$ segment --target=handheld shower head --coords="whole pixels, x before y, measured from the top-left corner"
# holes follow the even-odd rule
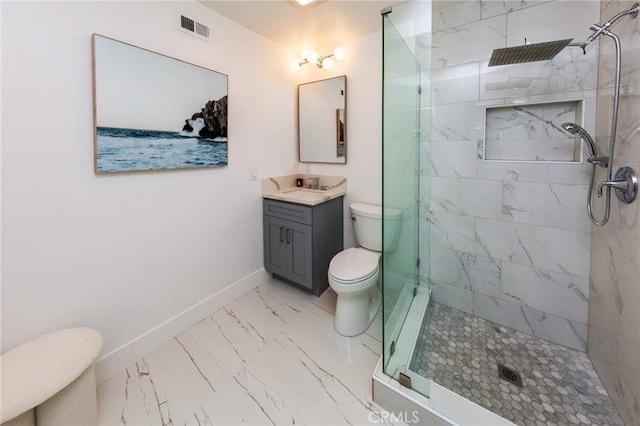
[[[577,134],[587,145],[590,151],[591,157],[596,157],[597,153],[596,146],[592,138],[585,129],[576,123],[566,122],[560,126],[569,133],[575,135]]]

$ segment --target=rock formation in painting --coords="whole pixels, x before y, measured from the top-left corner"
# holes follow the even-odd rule
[[[181,134],[183,136],[197,137],[222,141],[226,141],[227,135],[227,95],[217,100],[212,100],[207,102],[200,112],[193,114],[190,119],[186,119]]]

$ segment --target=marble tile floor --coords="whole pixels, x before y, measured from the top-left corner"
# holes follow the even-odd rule
[[[372,374],[381,355],[382,326],[380,314],[364,334],[351,338],[339,335],[333,328],[336,294],[328,290],[319,298],[272,278],[206,318],[102,384],[98,385],[98,403],[99,425],[274,425],[299,424],[317,425],[364,424],[384,424],[378,409],[371,401]]]
[[[521,426],[573,425],[616,426],[623,424],[605,390],[586,353],[578,351],[510,329],[432,301],[424,320],[411,362],[411,369],[466,398]],[[518,371],[522,375],[523,388],[498,378],[498,362]]]

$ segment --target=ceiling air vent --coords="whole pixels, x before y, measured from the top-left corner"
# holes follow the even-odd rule
[[[179,14],[179,29],[184,32],[190,34],[203,40],[209,41],[210,33],[209,27],[186,16]]]

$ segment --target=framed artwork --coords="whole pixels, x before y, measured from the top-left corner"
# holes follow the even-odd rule
[[[153,170],[179,169],[226,166],[228,162],[228,133],[227,122],[228,76],[211,70],[93,33],[92,40],[93,54],[94,112],[95,133],[94,138],[94,153],[95,172],[99,174]]]

